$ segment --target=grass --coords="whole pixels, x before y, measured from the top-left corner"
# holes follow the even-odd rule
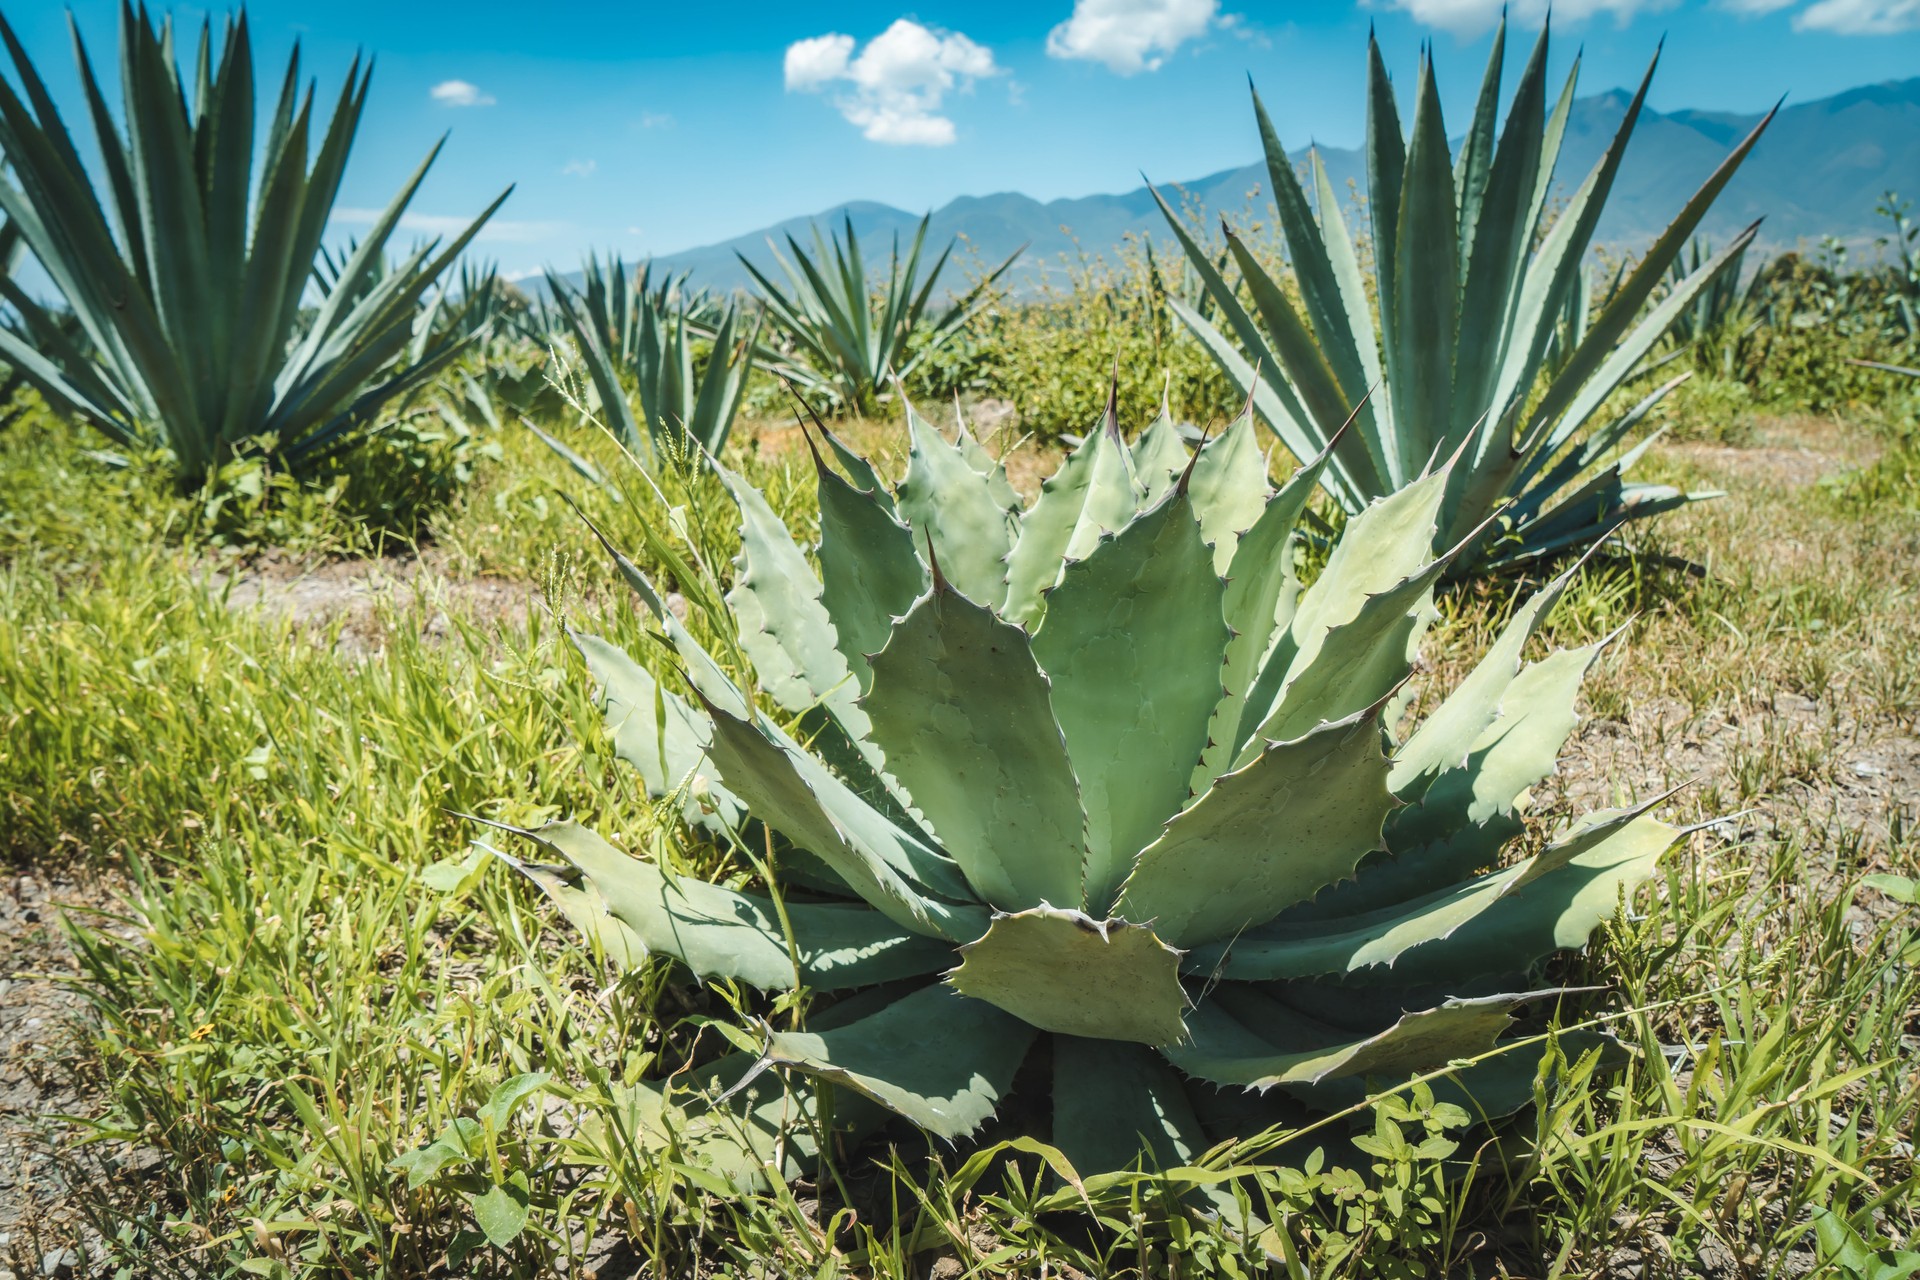
[[[1664,445],[1649,462],[1664,477],[1731,490],[1644,533],[1656,558],[1599,558],[1549,619],[1550,641],[1577,643],[1626,627],[1588,681],[1585,723],[1560,774],[1536,796],[1538,822],[1686,784],[1666,805],[1675,820],[1705,823],[1564,977],[1606,987],[1568,1016],[1605,1019],[1637,1053],[1618,1074],[1577,1062],[1542,1080],[1531,1116],[1489,1135],[1412,1090],[1310,1135],[1322,1163],[1264,1174],[1254,1183],[1287,1243],[1232,1240],[1186,1209],[1178,1176],[1115,1179],[1088,1209],[1022,1150],[931,1150],[910,1138],[839,1155],[818,1177],[740,1201],[721,1198],[684,1150],[640,1133],[641,1078],[712,1052],[744,994],[687,985],[661,964],[624,983],[497,864],[469,856],[476,830],[453,811],[519,824],[570,814],[702,877],[746,877],[676,837],[610,752],[562,622],[643,647],[642,628],[561,491],[625,542],[659,504],[588,491],[534,441],[513,435],[418,547],[414,586],[354,615],[295,617],[279,595],[243,606],[222,582],[284,583],[300,566],[208,542],[192,501],[89,456],[87,439],[38,416],[0,436],[0,470],[12,499],[0,513],[0,855],[23,867],[79,860],[115,871],[122,897],[68,914],[85,1016],[67,1062],[96,1101],[63,1140],[78,1192],[13,1229],[14,1271],[75,1240],[99,1275],[528,1276],[557,1274],[1289,1276],[1842,1274],[1816,1250],[1815,1211],[1831,1206],[1872,1247],[1920,1248],[1920,1079],[1913,909],[1860,882],[1866,873],[1920,874],[1912,808],[1920,775],[1920,531],[1910,453],[1861,422],[1752,422],[1734,447]],[[809,466],[786,430],[744,428],[737,460],[798,525],[812,520]],[[1428,652],[1439,684],[1469,665],[1511,603],[1504,587],[1452,594]],[[668,495],[697,525],[718,521],[716,496],[697,485]],[[316,563],[346,544],[321,511],[303,548]],[[897,428],[879,422],[853,430],[897,460]],[[1029,445],[1016,476],[1047,465]]]

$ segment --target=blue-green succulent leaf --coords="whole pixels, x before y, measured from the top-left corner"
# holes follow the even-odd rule
[[[594,897],[649,951],[678,959],[702,979],[733,978],[763,990],[787,990],[799,983],[822,992],[859,987],[933,972],[951,964],[953,948],[932,938],[906,932],[878,911],[857,903],[787,902],[783,909],[793,937],[783,932],[781,909],[768,897],[729,890],[689,876],[667,874],[658,865],[622,853],[585,826],[563,821],[524,834],[577,868]]]
[[[1062,1034],[1153,1045],[1171,1044],[1184,1036],[1182,1017],[1187,1001],[1179,979],[1179,952],[1166,945],[1150,928],[1120,920],[1097,920],[1078,911],[1040,907],[996,916],[984,936],[960,949],[963,962],[948,978],[959,993],[993,1004],[1037,1027]]]
[[[1323,726],[1295,741],[1270,744],[1248,764],[1224,776],[1168,825],[1163,835],[1143,852],[1116,905],[1115,915],[1154,926],[1157,933],[1175,946],[1187,947],[1231,937],[1248,927],[1263,924],[1328,885],[1350,876],[1364,855],[1380,848],[1383,822],[1396,803],[1386,785],[1389,764],[1382,750],[1378,706],[1337,723]]]
[[[990,1118],[1011,1087],[1013,1078],[1038,1033],[1032,1027],[991,1004],[966,998],[937,983],[919,990],[862,1019],[825,1032],[776,1032],[769,1039],[767,1055],[775,1064],[794,1068],[864,1096],[940,1137],[954,1140],[972,1133]]]
[[[981,899],[1005,911],[1047,902],[1080,905],[1086,818],[1047,685],[1026,632],[949,589],[937,585],[896,625],[886,646],[873,660],[873,687],[863,703],[890,774],[902,785]]]
[[[1034,641],[1034,653],[1052,681],[1052,707],[1062,730],[1086,815],[1085,906],[1104,913],[1140,852],[1187,802],[1189,777],[1205,746],[1210,713],[1221,696],[1221,663],[1229,637],[1222,610],[1225,585],[1217,575],[1190,501],[1177,490],[1068,569],[1049,601],[1047,617]]]

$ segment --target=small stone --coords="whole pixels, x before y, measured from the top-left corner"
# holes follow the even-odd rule
[[[42,1257],[40,1265],[41,1275],[52,1280],[67,1280],[75,1274],[79,1261],[76,1251],[69,1248],[49,1250]]]

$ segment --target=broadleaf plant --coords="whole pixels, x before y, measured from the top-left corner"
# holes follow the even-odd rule
[[[1019,250],[934,313],[935,292],[955,246],[950,242],[927,267],[921,262],[931,215],[918,223],[904,261],[896,234],[884,280],[871,271],[849,215],[844,221],[844,236],[813,226],[811,253],[789,234],[786,255],[769,241],[769,248],[786,279],[783,287],[743,255],[737,255],[759,290],[768,315],[787,342],[787,350],[763,349],[761,359],[766,368],[846,413],[872,413],[883,390],[896,379],[907,380],[918,365],[954,338],[990,299],[992,286],[1024,250]],[[923,335],[910,352],[910,339]]]
[[[1422,61],[1409,139],[1377,45],[1370,40],[1366,158],[1370,244],[1355,240],[1317,149],[1308,155],[1312,200],[1256,92],[1254,107],[1298,301],[1230,225],[1224,233],[1239,273],[1238,285],[1217,269],[1164,198],[1160,207],[1203,281],[1215,318],[1178,299],[1172,306],[1299,460],[1331,452],[1321,484],[1350,516],[1457,454],[1438,522],[1440,546],[1486,528],[1448,570],[1455,577],[1522,563],[1594,543],[1618,526],[1706,496],[1624,479],[1645,443],[1619,453],[1655,405],[1685,379],[1668,380],[1621,410],[1612,406],[1615,393],[1649,371],[1648,355],[1701,294],[1740,262],[1757,222],[1668,288],[1667,275],[1705,213],[1770,122],[1771,113],[1741,141],[1620,279],[1569,350],[1565,336],[1571,293],[1587,287],[1584,263],[1654,74],[1650,64],[1601,159],[1561,206],[1554,201],[1556,171],[1578,74],[1577,59],[1556,100],[1548,95],[1544,26],[1515,88],[1504,128],[1495,133],[1505,49],[1505,24],[1497,33],[1475,109],[1457,155],[1449,142],[1430,58]],[[1359,264],[1370,255],[1372,282]]]
[[[524,833],[551,857],[517,862],[613,963],[663,957],[703,978],[818,995],[804,1028],[766,1029],[754,1046],[684,1078],[728,1098],[680,1127],[679,1140],[724,1176],[752,1182],[781,1151],[791,1161],[808,1151],[809,1079],[834,1085],[833,1124],[858,1130],[894,1113],[947,1140],[975,1133],[1024,1079],[1052,1092],[1049,1140],[1085,1173],[1143,1160],[1169,1168],[1304,1104],[1351,1103],[1355,1092],[1496,1051],[1522,1008],[1560,994],[1539,968],[1553,952],[1582,946],[1680,834],[1641,805],[1586,815],[1526,854],[1515,848],[1529,789],[1552,772],[1598,643],[1524,662],[1522,654],[1573,571],[1526,600],[1473,672],[1415,724],[1402,717],[1406,686],[1448,557],[1430,551],[1451,476],[1436,470],[1355,515],[1311,586],[1296,573],[1304,508],[1330,460],[1316,459],[1275,492],[1249,415],[1191,455],[1166,416],[1128,445],[1109,411],[1027,506],[964,426],[953,443],[911,411],[909,465],[896,490],[830,433],[816,456],[820,515],[819,572],[759,492],[722,466],[714,470],[740,511],[742,542],[727,603],[688,584],[656,529],[648,543],[752,668],[751,683],[734,679],[631,560],[613,553],[675,657],[667,677],[599,637],[575,637],[601,693],[614,747],[656,797],[764,873],[748,888],[709,884],[624,852],[573,821]],[[1531,1097],[1538,1053],[1515,1052],[1454,1073],[1443,1087],[1478,1116],[1505,1115]],[[641,1110],[669,1128],[676,1113],[659,1091],[642,1090]]]
[[[102,159],[97,187],[40,76],[4,18],[0,26],[21,90],[0,76],[0,149],[12,164],[15,181],[0,179],[0,205],[69,308],[78,334],[13,280],[0,281],[0,293],[21,318],[25,332],[0,329],[0,355],[56,409],[88,423],[124,447],[171,450],[183,484],[196,484],[240,454],[264,450],[291,473],[311,468],[377,427],[383,407],[430,379],[460,352],[466,332],[409,353],[423,301],[508,193],[504,193],[446,246],[428,241],[390,266],[384,262],[386,244],[439,149],[437,144],[337,270],[333,287],[309,309],[308,290],[367,94],[371,66],[353,61],[316,149],[309,149],[316,104],[311,86],[302,90],[298,50],[290,57],[256,164],[256,77],[246,16],[229,19],[216,57],[210,28],[202,27],[192,78],[183,78],[170,19],[155,27],[145,8],[123,3],[119,23],[124,132],[105,99],[77,29],[73,41],[88,122]]]

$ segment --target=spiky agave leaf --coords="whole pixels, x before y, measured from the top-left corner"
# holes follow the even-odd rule
[[[1772,119],[1771,112],[1738,144],[1598,307],[1589,311],[1583,263],[1654,73],[1650,64],[1608,148],[1562,208],[1549,200],[1578,72],[1577,61],[1556,100],[1547,93],[1545,26],[1517,82],[1503,130],[1494,129],[1506,49],[1502,23],[1460,154],[1452,154],[1429,56],[1422,60],[1408,137],[1378,49],[1370,38],[1367,161],[1376,312],[1338,196],[1316,151],[1309,155],[1311,199],[1256,92],[1254,108],[1298,294],[1288,291],[1230,227],[1225,230],[1240,287],[1215,264],[1163,198],[1160,205],[1204,287],[1212,317],[1190,301],[1171,304],[1297,459],[1331,455],[1321,483],[1349,515],[1408,484],[1436,459],[1457,456],[1437,528],[1443,548],[1486,526],[1486,534],[1448,567],[1453,576],[1498,569],[1593,543],[1617,526],[1710,495],[1628,483],[1624,477],[1638,453],[1612,457],[1631,422],[1592,429],[1592,418],[1615,392],[1651,367],[1648,357],[1662,337],[1736,273],[1758,223],[1675,279],[1667,278],[1695,227]],[[1350,416],[1355,429],[1335,439]]]
[[[868,412],[891,380],[909,378],[920,363],[954,337],[988,300],[992,285],[1017,259],[1024,246],[934,314],[934,293],[954,249],[951,241],[927,267],[921,263],[931,215],[918,223],[904,259],[896,233],[884,281],[873,277],[849,215],[844,221],[844,235],[813,226],[811,252],[789,234],[785,254],[769,240],[769,248],[786,282],[782,286],[743,255],[737,255],[757,287],[771,320],[792,346],[788,352],[763,347],[758,356],[765,367],[855,413]],[[916,354],[908,355],[910,339],[924,330],[924,340]]]
[[[29,337],[0,329],[0,354],[61,411],[82,418],[124,446],[171,449],[186,483],[196,482],[250,441],[267,436],[281,465],[297,470],[315,464],[374,426],[382,406],[424,383],[459,353],[463,333],[409,352],[423,300],[506,196],[505,192],[449,244],[428,243],[388,266],[386,244],[439,149],[438,144],[344,260],[311,316],[303,317],[304,300],[364,104],[371,69],[355,59],[311,159],[312,94],[302,92],[297,51],[288,62],[255,177],[256,82],[246,15],[228,22],[217,60],[204,30],[192,82],[182,82],[170,21],[155,27],[145,10],[123,3],[119,21],[125,133],[109,109],[77,31],[74,42],[87,116],[103,162],[97,187],[39,74],[8,24],[0,25],[21,89],[0,76],[0,143],[18,182],[0,180],[0,204],[70,309],[82,333],[70,339],[45,308],[11,281],[0,281],[0,294],[23,317]]]
[[[1330,462],[1321,457],[1275,493],[1247,417],[1189,457],[1148,436],[1129,447],[1111,421],[1097,425],[1030,506],[1008,505],[996,462],[913,415],[907,478],[893,494],[837,439],[820,451],[821,577],[760,494],[722,468],[743,522],[732,602],[761,690],[812,734],[791,733],[755,706],[627,564],[679,664],[684,696],[605,642],[582,637],[620,755],[704,830],[738,838],[750,818],[784,837],[784,918],[767,897],[669,877],[567,823],[530,834],[574,869],[534,877],[573,919],[598,905],[636,946],[709,977],[832,992],[864,984],[860,996],[825,1006],[829,1025],[765,1037],[760,1060],[834,1085],[950,1139],[970,1133],[998,1108],[1034,1045],[1048,1041],[1060,1085],[1050,1136],[1084,1171],[1192,1155],[1215,1140],[1213,1090],[1276,1090],[1318,1102],[1495,1051],[1522,1005],[1558,994],[1538,987],[1537,962],[1585,940],[1679,834],[1641,809],[1590,815],[1528,857],[1508,861],[1527,790],[1546,775],[1574,723],[1573,698],[1598,645],[1526,663],[1521,655],[1568,576],[1528,600],[1472,673],[1416,725],[1388,728],[1448,561],[1430,551],[1452,475],[1434,470],[1356,514],[1315,583],[1303,589],[1292,568],[1306,496]],[[1494,1060],[1455,1074],[1451,1087],[1487,1115],[1505,1114],[1530,1096],[1533,1063]],[[1113,1116],[1140,1132],[1116,1138]]]
[[[546,276],[560,330],[574,340],[607,426],[624,446],[651,460],[696,458],[722,451],[744,398],[759,326],[745,322],[736,306],[713,304],[702,294],[688,294],[681,276],[651,283],[651,263],[630,276],[619,258],[588,259],[578,287],[550,271]],[[696,373],[695,341],[708,341],[711,349],[704,367]],[[638,415],[629,402],[629,386],[639,402]]]

